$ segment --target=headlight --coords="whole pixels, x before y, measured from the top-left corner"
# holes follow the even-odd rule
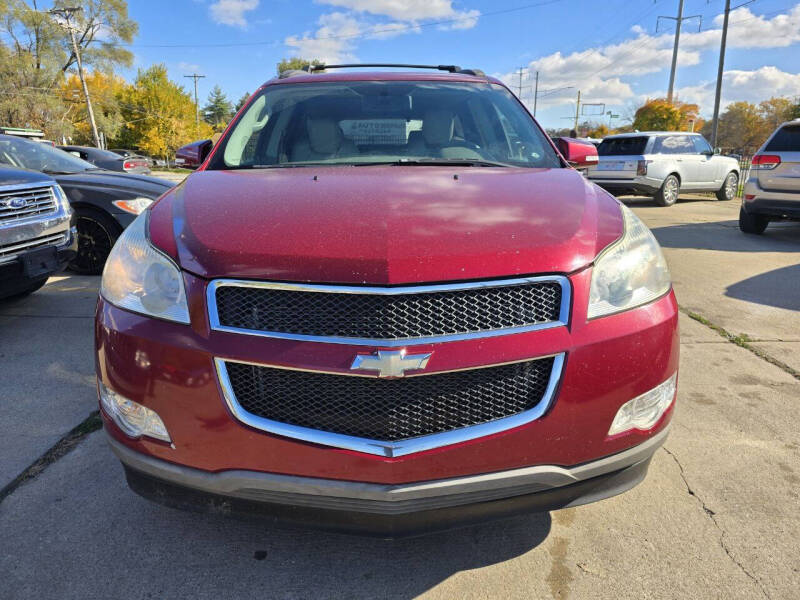
[[[63,189],[60,185],[56,184],[53,187],[53,192],[56,199],[65,209],[70,209],[70,204],[67,196]]]
[[[660,385],[622,405],[618,411],[609,430],[608,435],[613,435],[634,429],[648,431],[657,423],[672,404],[675,396],[677,372]]]
[[[113,205],[126,212],[137,215],[140,214],[154,202],[151,198],[138,197],[133,199],[123,200],[117,200],[112,202]]]
[[[621,205],[624,223],[624,232],[623,237],[601,253],[595,261],[591,282],[588,315],[589,319],[624,311],[648,303],[663,295],[670,289],[671,281],[667,265],[660,248],[653,234],[629,208]]]
[[[112,249],[106,262],[101,282],[100,293],[109,302],[121,308],[146,315],[188,324],[190,320],[182,276],[180,270],[175,263],[151,245],[146,236],[146,221],[148,213],[144,212],[136,218],[133,222],[121,235]]]

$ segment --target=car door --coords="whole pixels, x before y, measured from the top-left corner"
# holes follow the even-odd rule
[[[715,155],[709,143],[700,135],[691,136],[697,158],[698,183],[710,189],[716,190],[720,187],[722,178],[728,173],[722,173],[725,168],[722,157]]]
[[[693,143],[687,135],[677,133],[658,136],[655,141],[653,152],[663,156],[664,166],[669,171],[676,167],[681,180],[681,189],[695,189],[698,175],[696,156]]]

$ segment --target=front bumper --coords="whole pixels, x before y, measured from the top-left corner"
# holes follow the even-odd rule
[[[569,468],[547,465],[448,479],[397,485],[389,485],[292,476],[240,470],[209,473],[145,456],[110,438],[111,448],[124,465],[129,486],[144,497],[168,506],[202,512],[264,516],[276,521],[316,526],[325,529],[385,537],[399,537],[424,533],[532,512],[546,511],[576,506],[604,499],[627,491],[643,480],[654,452],[662,445],[668,434],[668,427],[644,442],[612,456]]]
[[[38,282],[62,271],[75,257],[77,253],[77,236],[73,226],[67,232],[67,242],[56,247],[57,267],[46,273],[40,273],[35,276],[31,276],[26,273],[22,259],[23,253],[19,254],[12,260],[0,263],[0,298],[12,296],[22,293]]]
[[[607,191],[615,195],[622,195],[626,194],[652,196],[658,191],[663,183],[663,180],[653,178],[644,176],[638,176],[634,178],[622,179],[613,179],[599,178],[590,176],[589,180]]]
[[[800,193],[784,192],[773,192],[762,189],[758,183],[757,178],[751,177],[744,186],[742,207],[748,214],[757,215],[762,215],[778,219],[800,219]],[[753,195],[751,199],[746,198]]]

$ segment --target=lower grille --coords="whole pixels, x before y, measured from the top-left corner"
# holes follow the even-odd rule
[[[528,411],[549,400],[546,396],[557,357],[549,357],[529,361],[491,367],[394,379],[305,372],[233,362],[220,362],[226,369],[233,401],[247,413],[263,419],[335,434],[391,442],[442,433],[487,423]]]
[[[44,236],[10,244],[0,245],[0,262],[4,262],[12,260],[20,253],[37,248],[50,245],[60,246],[66,243],[68,238],[66,232],[62,233]]]

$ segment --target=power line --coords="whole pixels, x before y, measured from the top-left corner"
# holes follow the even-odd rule
[[[657,20],[656,31],[658,30],[658,24],[660,19],[667,19],[675,21],[675,30],[673,50],[667,99],[668,103],[672,103],[677,62],[681,29],[683,22],[687,20],[698,18],[700,19],[700,23],[698,31],[702,25],[702,16],[698,15],[683,17],[684,0],[679,0],[678,13],[676,17],[668,16],[659,16]]]
[[[198,79],[207,77],[204,75],[194,73],[190,75],[184,75],[185,78],[191,78],[194,80],[195,120],[195,134],[198,135],[199,125],[199,114],[198,91]]]

